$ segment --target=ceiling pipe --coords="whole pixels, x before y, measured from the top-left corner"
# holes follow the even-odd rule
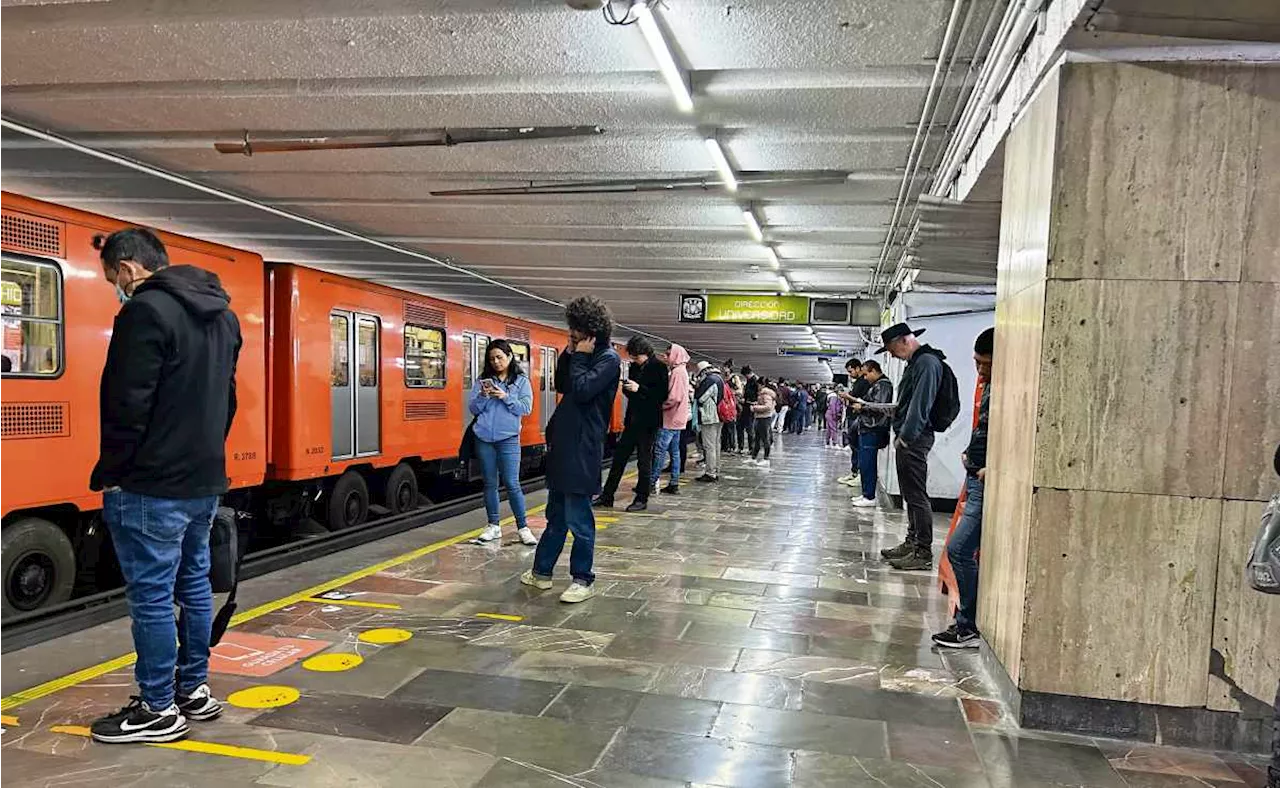
[[[1045,0],[1015,0],[1005,17],[1012,18],[1006,37],[996,39],[997,55],[987,60],[983,70],[987,74],[979,90],[975,88],[976,100],[971,97],[966,114],[951,141],[942,166],[935,174],[929,191],[934,194],[942,194],[949,189],[987,119],[989,109],[1006,85],[1017,63],[1024,44],[1035,25]]]
[[[95,158],[113,163],[203,193],[362,243],[422,260],[544,304],[562,308],[564,304],[424,253],[374,239],[338,226],[287,211],[259,201],[203,184],[183,176],[121,155],[98,150],[53,133],[34,128],[8,118],[0,117],[0,128],[10,129]],[[671,342],[664,337],[619,323],[616,327],[626,332],[645,336],[665,342]]]
[[[963,8],[968,5],[969,0],[953,0],[951,10],[931,79],[925,101],[908,156],[907,164],[898,193],[888,232],[872,276],[873,288],[880,277],[894,238],[905,201],[919,164],[919,159],[931,112],[938,98],[940,81],[954,41],[957,24]]]

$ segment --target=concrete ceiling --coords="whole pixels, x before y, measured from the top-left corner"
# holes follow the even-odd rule
[[[573,11],[559,0],[291,0],[43,2],[5,0],[3,14],[3,110],[5,117],[256,200],[450,262],[525,292],[515,292],[411,256],[353,241],[9,131],[2,138],[5,188],[260,251],[271,260],[295,261],[541,320],[558,321],[557,303],[587,291],[608,300],[620,322],[777,375],[822,377],[814,360],[778,358],[776,346],[810,341],[804,328],[747,328],[683,326],[676,321],[679,293],[703,290],[774,291],[778,285],[763,248],[746,234],[741,210],[752,207],[800,292],[854,294],[865,288],[882,248],[952,0],[668,0],[660,13],[696,100],[693,114],[678,111],[637,26],[609,26],[600,14]],[[599,124],[605,133],[589,138],[408,149],[231,155],[214,152],[213,142],[236,142],[243,134],[381,132],[441,127]],[[441,197],[430,192],[555,181],[706,177],[706,189],[647,193]],[[834,171],[836,180],[821,184],[745,186],[733,195],[721,188],[702,137],[716,134],[737,172]],[[995,0],[975,0],[961,46],[962,64]],[[859,330],[819,331],[822,340],[862,350]],[[924,273],[921,283],[985,281],[962,273]],[[959,77],[939,97],[944,118],[964,82]]]

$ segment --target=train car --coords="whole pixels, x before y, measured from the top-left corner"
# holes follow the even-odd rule
[[[161,232],[172,263],[196,265],[219,274],[240,322],[244,342],[237,370],[238,411],[226,447],[231,489],[223,504],[260,519],[275,543],[317,521],[330,531],[358,526],[373,514],[400,514],[430,503],[421,491],[443,480],[476,480],[479,467],[460,463],[456,454],[468,421],[467,396],[482,368],[491,339],[510,340],[534,387],[534,407],[521,432],[524,471],[542,467],[546,425],[556,405],[555,368],[568,331],[295,265],[266,263],[255,253]],[[3,434],[2,471],[4,615],[27,612],[68,600],[74,591],[111,587],[120,581],[105,529],[100,526],[101,497],[87,488],[99,447],[98,384],[119,302],[105,279],[92,237],[130,226],[120,221],[3,192]],[[612,439],[622,429],[623,403],[618,395],[611,420]]]
[[[92,237],[130,226],[122,222],[5,192],[0,195],[0,245],[2,249],[3,355],[2,449],[0,463],[3,528],[0,534],[5,615],[28,611],[70,599],[78,569],[95,572],[104,529],[95,527],[102,496],[89,490],[89,479],[99,448],[98,391],[113,319],[120,308],[113,287],[106,281]],[[263,261],[257,254],[161,232],[173,264],[191,264],[215,272],[223,282],[242,327],[244,342],[237,371],[238,411],[227,443],[228,471],[233,489],[255,488],[264,481],[267,452]]]
[[[476,469],[462,467],[456,458],[462,435],[471,418],[467,405],[472,387],[482,372],[490,340],[504,337],[511,343],[535,390],[533,413],[525,421],[521,437],[525,468],[540,466],[544,444],[543,428],[555,404],[552,382],[559,347],[567,341],[567,333],[424,296],[298,266],[273,264],[269,267],[270,361],[268,372],[273,392],[269,478],[276,483],[270,503],[273,521],[310,514],[334,531],[359,525],[368,515],[370,503],[397,514],[418,507],[422,482],[432,476],[474,477]],[[319,508],[312,512],[302,511],[319,495]]]

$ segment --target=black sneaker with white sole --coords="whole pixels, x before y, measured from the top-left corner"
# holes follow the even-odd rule
[[[978,649],[980,642],[980,634],[976,631],[960,631],[954,624],[946,630],[932,636],[932,642],[941,647],[956,649]]]
[[[188,722],[175,704],[161,711],[154,711],[140,698],[134,697],[129,704],[118,712],[95,721],[91,727],[92,739],[104,743],[162,743],[175,741],[186,737],[189,732]]]
[[[215,719],[221,715],[223,711],[222,704],[212,696],[211,690],[207,684],[202,684],[188,695],[179,692],[176,697],[176,704],[179,710],[188,720],[201,722]]]

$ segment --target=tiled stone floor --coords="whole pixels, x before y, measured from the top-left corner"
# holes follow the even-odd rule
[[[4,782],[22,786],[466,786],[657,788],[668,786],[856,786],[954,788],[1077,786],[1156,788],[1262,786],[1262,762],[1235,756],[1019,731],[1010,724],[973,654],[940,654],[930,646],[929,634],[946,624],[946,606],[930,573],[892,573],[877,559],[879,549],[898,542],[905,523],[901,512],[853,510],[850,489],[832,482],[848,465],[847,454],[823,449],[813,436],[784,437],[768,473],[729,457],[717,486],[686,482],[679,497],[662,496],[645,516],[605,511],[597,548],[598,598],[579,606],[562,605],[554,592],[540,594],[517,583],[533,552],[519,545],[456,545],[349,584],[329,602],[303,602],[248,622],[234,631],[278,638],[282,648],[269,659],[248,649],[228,654],[229,671],[212,679],[219,695],[266,684],[299,689],[297,702],[267,711],[232,707],[218,723],[196,724],[193,739],[310,758],[301,765],[149,747],[103,747],[55,726],[82,725],[125,702],[132,686],[129,671],[109,674],[18,708],[19,724],[3,734]],[[331,653],[358,654],[364,662],[345,672],[318,672],[291,658],[288,639],[318,641]],[[389,646],[362,642],[359,633],[381,628],[408,630],[412,638]]]

